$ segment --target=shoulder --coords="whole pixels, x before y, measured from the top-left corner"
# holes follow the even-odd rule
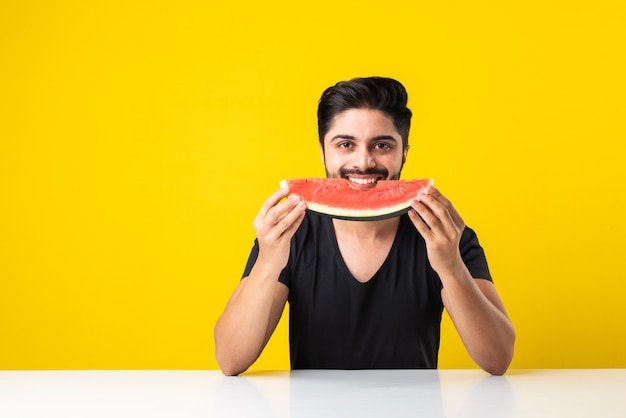
[[[489,269],[486,256],[484,250],[479,241],[476,233],[473,229],[466,227],[463,232],[459,246],[462,257],[472,276],[472,277],[485,279],[489,281],[493,281]]]
[[[480,246],[476,232],[471,228],[467,226],[466,226],[463,231],[460,242],[460,247],[462,248],[465,246],[476,246],[480,247]]]
[[[324,215],[309,211],[306,211],[304,218],[296,234],[297,235],[309,234],[313,232],[318,231],[322,228],[328,228],[331,222],[329,217]]]
[[[307,211],[303,220],[300,226],[294,235],[291,241],[292,249],[298,251],[304,248],[309,248],[312,246],[316,246],[319,241],[329,237],[332,232],[332,226],[331,219],[327,216],[313,212]]]

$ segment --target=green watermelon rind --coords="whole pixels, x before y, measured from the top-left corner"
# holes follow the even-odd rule
[[[407,200],[392,206],[388,206],[380,209],[365,209],[359,210],[352,208],[333,207],[308,201],[306,202],[308,211],[331,217],[336,219],[356,221],[374,221],[392,218],[403,215],[409,211],[413,201],[417,196],[418,190],[414,196]],[[281,187],[288,187],[288,182],[284,180],[280,182]],[[433,184],[434,180],[431,179],[426,187]]]
[[[395,211],[384,210],[384,212],[364,211],[355,211],[349,214],[348,210],[341,210],[341,213],[323,206],[307,203],[307,210],[313,212],[337,219],[356,221],[374,221],[392,218],[403,215],[410,210],[410,202],[406,205],[398,205],[399,209]]]

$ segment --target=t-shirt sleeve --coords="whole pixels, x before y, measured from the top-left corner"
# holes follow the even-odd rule
[[[259,248],[258,244],[258,240],[255,239],[254,244],[252,248],[247,262],[243,273],[242,278],[243,278],[247,277],[250,273],[258,257]]]
[[[242,276],[242,279],[247,277],[250,273],[258,257],[259,250],[258,241],[259,240],[255,239],[254,244],[252,248]],[[285,268],[281,273],[278,281],[288,286],[289,286],[290,281],[288,272],[289,268]]]
[[[476,233],[471,228],[466,227],[462,235],[460,243],[460,250],[462,258],[473,278],[479,278],[488,280],[493,282],[488,266],[485,254],[483,249],[479,243]]]

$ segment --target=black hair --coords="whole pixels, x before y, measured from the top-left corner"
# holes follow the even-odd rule
[[[408,98],[407,91],[401,83],[394,79],[382,77],[368,77],[366,78],[356,78],[346,81],[342,81],[326,89],[320,98],[317,115],[318,119],[318,132],[320,144],[324,148],[324,137],[330,129],[333,120],[336,115],[350,109],[367,109],[378,110],[390,117],[397,131],[401,135],[404,149],[408,148],[408,138],[412,114],[407,106]]]

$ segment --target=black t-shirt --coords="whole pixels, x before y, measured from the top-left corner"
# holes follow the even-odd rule
[[[366,369],[437,368],[442,310],[441,281],[428,262],[425,243],[406,214],[401,217],[397,234],[387,257],[380,268],[368,282],[360,283],[351,274],[341,256],[331,218],[308,212],[292,240],[289,262],[278,279],[289,287],[290,320],[289,329],[291,369]],[[491,279],[484,253],[473,230],[466,228],[461,238],[460,249],[462,257],[473,278]],[[258,255],[258,245],[256,240],[243,276],[248,276]]]

